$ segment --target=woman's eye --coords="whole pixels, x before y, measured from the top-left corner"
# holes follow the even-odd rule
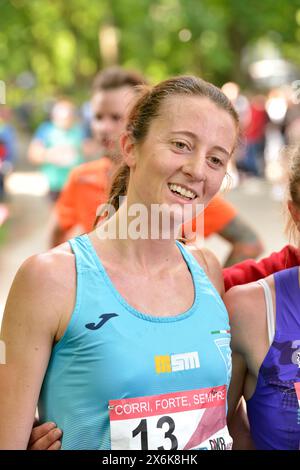
[[[184,142],[179,141],[175,141],[174,144],[177,149],[182,150],[189,149],[188,145]]]
[[[223,166],[223,161],[219,158],[215,156],[211,156],[209,159],[211,163],[215,166]]]

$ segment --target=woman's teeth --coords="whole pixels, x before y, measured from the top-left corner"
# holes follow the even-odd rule
[[[192,191],[184,188],[177,184],[170,184],[169,187],[172,192],[177,193],[186,198],[191,200],[196,198],[197,195]]]

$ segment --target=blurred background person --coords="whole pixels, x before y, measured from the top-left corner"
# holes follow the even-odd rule
[[[222,263],[224,267],[228,267],[247,259],[255,259],[263,253],[264,247],[262,242],[257,232],[245,219],[235,206],[223,198],[222,193],[217,194],[205,209],[203,214],[199,215],[189,222],[185,223],[183,229],[184,234],[189,239],[197,231],[196,226],[201,227],[201,223],[199,219],[203,216],[203,234],[205,241],[209,240],[213,235],[218,235],[221,240],[227,242],[229,246],[228,253]]]
[[[271,191],[270,191],[272,199],[281,203],[284,199],[287,180],[286,179],[287,170],[286,153],[282,151],[285,147],[286,141],[285,133],[287,112],[289,105],[288,103],[287,90],[281,87],[282,88],[273,88],[268,92],[265,107],[268,117],[268,122],[266,128],[265,163],[265,177],[271,184]]]
[[[16,136],[14,128],[10,123],[11,117],[11,112],[9,108],[5,106],[0,107],[0,203],[4,201],[5,195],[5,177],[12,171],[16,152],[15,148],[16,142]]]
[[[129,106],[136,94],[136,86],[146,83],[144,77],[136,71],[131,71],[118,67],[112,67],[102,71],[95,77],[92,88],[91,107],[91,121],[90,125],[92,136],[85,141],[84,149],[89,158],[96,158],[95,160],[83,164],[72,171],[62,192],[55,206],[55,215],[51,232],[50,242],[51,246],[55,246],[73,236],[89,231],[93,228],[96,217],[96,212],[99,205],[107,202],[111,177],[120,162],[119,138],[121,133],[125,128],[126,116]]]
[[[265,140],[265,136],[267,121],[268,123],[267,114],[265,108],[265,97],[262,95],[255,95],[249,99],[249,115],[247,124],[244,130],[245,144],[245,152],[244,157],[237,165],[239,169],[253,176],[260,177],[264,177],[264,170],[265,166],[264,162]]]
[[[1,106],[0,109],[0,228],[7,219],[9,215],[9,211],[6,203],[7,196],[5,186],[5,180],[8,175],[12,172],[13,168],[14,161],[16,157],[16,135],[15,130],[11,122],[11,110],[6,106]]]
[[[28,150],[28,156],[30,161],[34,164],[41,165],[41,169],[48,181],[49,185],[49,194],[52,201],[55,201],[59,195],[62,188],[66,181],[70,171],[75,167],[84,161],[82,147],[84,137],[84,130],[77,121],[76,109],[74,104],[71,100],[63,98],[57,101],[52,110],[51,115],[51,121],[45,122],[40,125],[34,135]]]
[[[231,179],[230,183],[230,187],[233,188],[237,187],[240,181],[239,173],[238,168],[238,164],[244,154],[244,147],[243,140],[245,129],[248,124],[250,112],[250,107],[248,98],[243,94],[241,92],[240,87],[237,83],[233,82],[226,82],[221,89],[230,100],[235,108],[239,116],[241,133],[241,138],[231,162],[230,163],[228,169],[228,173]]]

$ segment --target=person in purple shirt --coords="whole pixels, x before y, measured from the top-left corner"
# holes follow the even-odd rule
[[[229,423],[233,412],[243,395],[246,401],[251,435],[256,450],[300,450],[300,278],[299,265],[277,273],[257,282],[232,288],[225,296],[225,303],[229,312],[231,325],[233,360],[233,372],[229,395]],[[289,178],[289,197],[288,206],[291,216],[289,225],[300,242],[300,148],[292,148]]]

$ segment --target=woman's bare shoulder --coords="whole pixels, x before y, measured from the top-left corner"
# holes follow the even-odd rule
[[[211,281],[222,297],[224,293],[224,282],[222,273],[222,269],[220,263],[215,255],[209,250],[205,248],[200,249],[191,249],[192,253]]]
[[[225,293],[224,302],[228,311],[231,326],[233,341],[236,345],[236,350],[244,351],[248,346],[253,344],[256,339],[265,337],[266,323],[266,307],[263,287],[256,282],[253,282],[248,284],[236,286]]]
[[[224,301],[232,317],[234,316],[245,317],[245,319],[254,315],[256,311],[262,307],[264,300],[264,294],[262,286],[256,282],[251,282],[251,283],[235,286],[230,289],[224,296]]]
[[[63,315],[67,312],[71,311],[74,305],[76,286],[76,279],[75,258],[71,251],[68,244],[66,243],[44,253],[31,256],[22,264],[17,273],[13,282],[8,298],[6,308],[6,313],[9,312],[9,316],[22,315],[33,321],[40,321],[39,318],[42,318],[44,322],[48,322],[51,329],[55,330]],[[43,312],[42,316],[39,314]]]
[[[33,255],[26,260],[21,266],[19,270],[19,273],[26,277],[35,281],[39,284],[39,283],[58,281],[70,276],[75,275],[75,258],[68,243],[64,243],[46,252]]]

